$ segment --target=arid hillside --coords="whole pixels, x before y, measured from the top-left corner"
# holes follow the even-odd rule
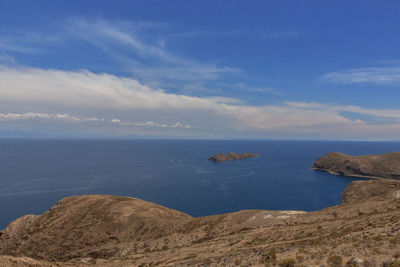
[[[248,210],[227,214],[197,218],[151,203],[134,198],[97,195],[74,196],[63,199],[48,211],[40,216],[28,215],[20,218],[10,224],[0,235],[0,266],[85,266],[89,265],[104,266],[321,266],[346,266],[346,262],[363,262],[364,266],[382,266],[383,262],[395,264],[400,254],[400,181],[382,180],[357,181],[350,184],[343,194],[343,204],[315,212]]]

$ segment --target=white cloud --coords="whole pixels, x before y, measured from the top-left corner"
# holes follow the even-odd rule
[[[29,112],[31,113],[21,113],[23,114],[15,113],[0,113],[0,121],[10,121],[21,120],[40,119],[50,119],[51,117],[50,115],[42,113],[35,113]]]
[[[178,122],[174,123],[176,124],[170,126],[170,127],[175,128],[187,128],[185,129],[191,128],[191,125],[183,125],[182,123]]]
[[[70,71],[48,70],[29,68],[8,69],[9,68],[0,68],[0,102],[6,103],[8,101],[25,102],[40,105],[41,103],[60,107],[94,108],[109,109],[146,109],[169,108],[195,108],[211,106],[216,104],[216,101],[182,95],[167,93],[160,89],[153,89],[140,83],[134,79],[126,78],[122,78],[108,74],[95,74],[86,70],[78,71]]]
[[[102,118],[91,117],[89,118],[81,118],[73,116],[69,114],[49,114],[43,113],[28,112],[24,113],[0,113],[0,122],[23,121],[30,121],[34,120],[45,121],[49,122],[52,121],[75,122],[102,122],[106,121]]]
[[[111,120],[112,123],[124,126],[128,126],[147,127],[153,127],[172,128],[182,128],[186,129],[191,128],[191,125],[183,125],[182,123],[178,122],[177,122],[174,124],[161,123],[157,123],[152,121],[148,121],[142,122],[141,121],[137,122],[126,121],[122,121],[119,119],[115,119],[115,118]]]
[[[351,69],[338,72],[333,72],[322,75],[322,79],[326,81],[340,83],[344,84],[361,83],[389,84],[400,85],[400,67],[376,67],[372,68],[363,68]]]
[[[33,121],[46,122],[46,123],[57,122],[82,123],[94,123],[109,124],[107,123],[117,124],[123,126],[146,127],[178,128],[187,129],[191,128],[191,125],[184,125],[179,122],[173,124],[161,123],[157,123],[152,121],[140,122],[142,121],[137,122],[125,121],[115,118],[108,120],[103,118],[91,117],[79,117],[73,116],[69,114],[53,114],[41,113],[28,112],[24,113],[0,113],[0,123],[3,122]]]
[[[69,123],[69,125],[82,125],[107,128],[109,133],[124,133],[131,128],[130,133],[134,133],[133,129],[140,128],[153,134],[182,129],[187,130],[173,133],[182,136],[188,135],[194,137],[228,137],[237,136],[277,137],[286,136],[294,138],[301,136],[317,136],[321,138],[351,138],[360,139],[373,137],[382,139],[393,138],[400,133],[400,109],[368,109],[356,106],[308,102],[289,102],[260,106],[247,105],[237,99],[220,97],[196,97],[179,94],[168,93],[160,89],[154,89],[144,85],[134,79],[114,76],[109,74],[96,74],[85,70],[79,71],[65,71],[28,68],[11,68],[1,67],[0,72],[0,111],[0,122],[14,121],[22,123],[40,121]],[[341,115],[344,111],[385,118],[392,118],[392,121],[379,124],[370,123],[356,117],[351,119]],[[10,112],[15,109],[19,112]],[[213,131],[216,127],[218,132]]]

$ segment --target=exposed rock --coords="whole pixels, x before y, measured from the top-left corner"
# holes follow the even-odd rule
[[[350,259],[348,262],[347,260],[346,267],[348,266],[349,267],[361,267],[365,266],[363,264],[364,261],[362,259],[358,258],[354,258]]]
[[[234,160],[251,158],[254,157],[260,156],[260,154],[256,153],[250,153],[246,152],[242,153],[237,153],[231,152],[227,154],[223,154],[219,153],[208,159],[214,162],[222,162]]]
[[[386,154],[377,155],[351,156],[336,152],[326,154],[315,162],[312,169],[326,171],[337,174],[351,176],[382,178],[393,179],[400,179],[400,152],[394,152]]]
[[[294,259],[298,265],[311,266],[326,265],[330,255],[338,255],[346,262],[357,257],[357,261],[381,263],[397,253],[400,243],[400,200],[396,196],[400,189],[400,181],[383,180],[353,181],[343,193],[344,204],[313,212],[253,210],[247,210],[226,214],[196,218],[175,210],[134,198],[97,195],[71,196],[62,200],[43,215],[23,217],[10,224],[0,236],[0,258],[0,266],[86,266],[91,264],[97,266],[254,266],[276,265],[289,259]]]
[[[28,257],[16,257],[5,255],[0,255],[0,266],[3,267],[55,267],[60,265],[53,264],[49,262],[42,261],[33,259]]]
[[[392,188],[397,188],[399,184],[399,181],[383,180],[377,179],[379,180],[356,181],[352,182],[351,186],[348,186],[344,191],[342,195],[342,200],[346,203],[358,201],[362,201],[367,199],[378,198],[396,198],[397,191],[393,191]]]
[[[34,223],[39,216],[35,215],[26,215],[17,219],[9,224],[7,228],[3,231],[0,232],[0,238],[7,241],[8,244],[12,244],[14,245],[19,242],[20,239],[21,241],[22,236],[26,234],[26,230]],[[1,252],[1,248],[0,246],[0,250]]]

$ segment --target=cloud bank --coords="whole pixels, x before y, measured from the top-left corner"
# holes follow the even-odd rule
[[[0,126],[8,125],[44,123],[50,124],[54,122],[67,124],[78,131],[82,125],[89,131],[101,129],[104,133],[112,135],[124,135],[137,133],[159,135],[167,134],[179,137],[220,138],[232,138],[245,136],[249,138],[312,138],[327,139],[331,138],[348,139],[394,139],[400,134],[400,109],[367,109],[356,106],[307,102],[284,102],[272,105],[252,106],[238,99],[215,97],[195,97],[182,94],[169,93],[161,89],[147,86],[132,78],[120,77],[105,73],[95,73],[85,70],[72,71],[50,70],[34,68],[14,68],[2,66],[0,70]],[[361,114],[391,119],[387,124],[375,124],[361,119]],[[342,112],[351,112],[355,117],[344,116]]]
[[[115,124],[123,126],[148,127],[176,128],[182,128],[187,129],[192,127],[189,125],[184,125],[179,122],[172,124],[162,123],[158,123],[151,121],[141,122],[123,121],[119,119],[114,118],[110,120],[107,120],[103,118],[92,117],[88,118],[76,117],[66,113],[64,114],[51,114],[41,113],[28,112],[24,113],[0,113],[0,122],[17,122],[21,121],[28,122],[35,122],[48,123],[57,122],[80,123],[85,123],[108,124]]]

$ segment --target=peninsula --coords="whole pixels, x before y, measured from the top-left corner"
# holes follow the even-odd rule
[[[208,159],[214,162],[222,162],[234,160],[251,158],[254,157],[260,156],[260,154],[256,153],[250,153],[246,152],[242,153],[237,153],[231,152],[227,154],[218,153]]]
[[[313,166],[314,171],[315,170],[327,171],[336,174],[349,176],[368,177],[373,178],[400,179],[400,152],[394,152],[385,154],[375,155],[352,156],[336,152],[331,152],[316,160]]]

